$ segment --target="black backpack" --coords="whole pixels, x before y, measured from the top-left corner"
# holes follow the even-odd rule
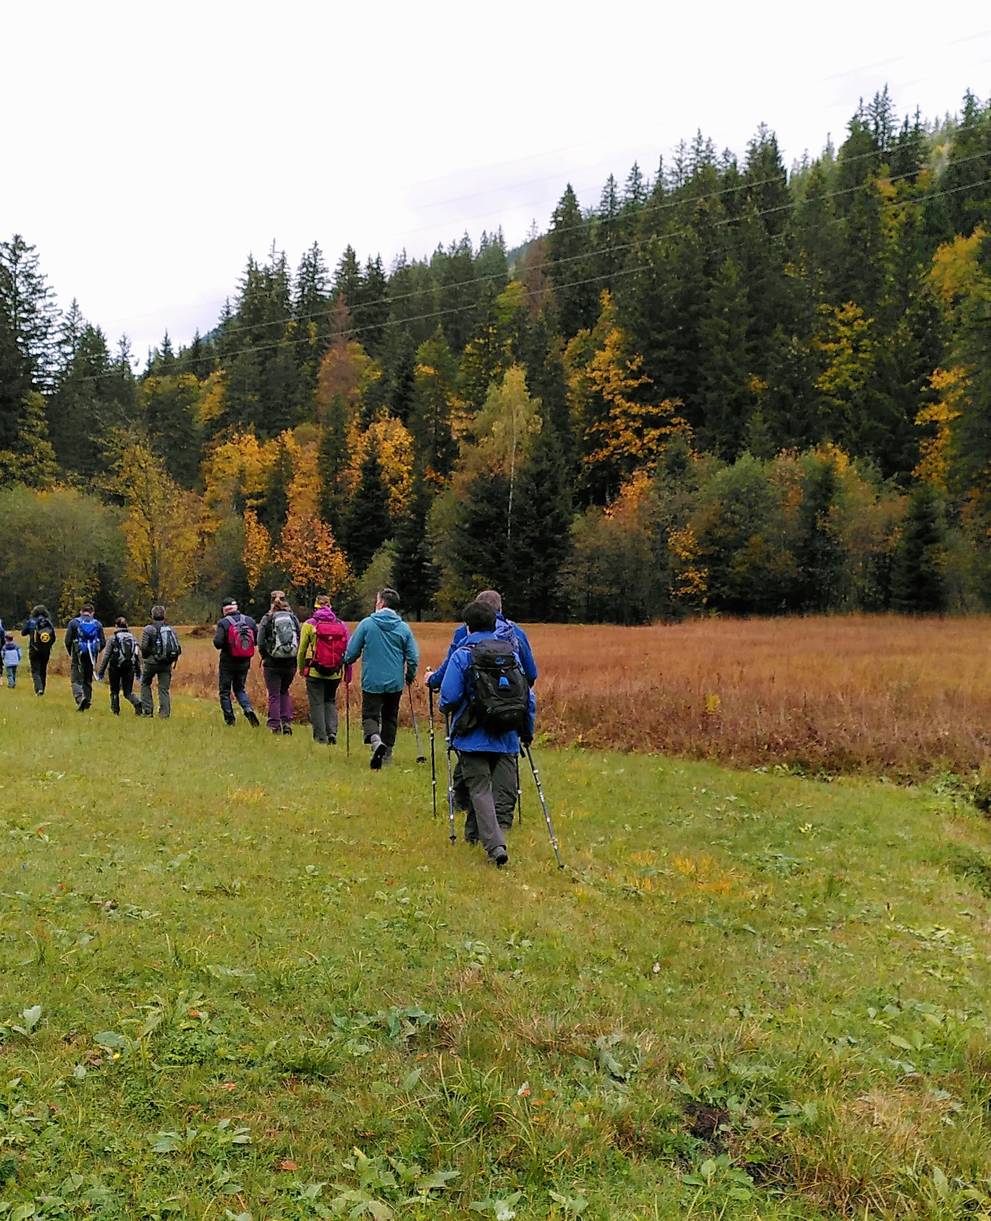
[[[528,728],[529,710],[529,686],[512,645],[508,640],[490,639],[471,644],[471,663],[467,671],[467,687],[470,699],[464,729],[480,726],[489,732],[502,733],[513,730],[524,734]]]
[[[43,616],[41,616],[34,620],[30,636],[30,643],[33,648],[40,652],[50,651],[55,641],[55,630],[50,620]]]

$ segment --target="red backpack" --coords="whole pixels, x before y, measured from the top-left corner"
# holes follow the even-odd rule
[[[339,620],[329,620],[321,617],[315,623],[316,642],[314,652],[314,663],[317,670],[325,676],[330,676],[341,670],[348,640],[348,634],[345,625]]]
[[[236,619],[232,617],[229,623],[227,635],[228,650],[232,657],[242,659],[250,659],[255,653],[255,639],[254,632],[249,624],[242,616],[238,615]]]

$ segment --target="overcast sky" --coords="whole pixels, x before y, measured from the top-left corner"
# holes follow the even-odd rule
[[[427,254],[438,242],[502,226],[510,246],[521,241],[533,219],[542,228],[568,179],[586,204],[595,201],[610,169],[622,181],[634,159],[652,174],[659,157],[697,129],[739,153],[761,120],[776,130],[787,162],[841,134],[858,99],[889,83],[901,114],[919,104],[927,117],[955,110],[967,85],[983,98],[991,92],[991,8],[977,0],[892,5],[841,0],[827,6],[784,3],[670,5],[648,0],[601,3],[502,0],[497,6],[440,0],[365,4],[179,0],[166,4],[39,0],[3,6],[0,81],[0,238],[19,232],[40,250],[42,265],[64,306],[74,296],[113,343],[125,331],[139,357],[168,330],[178,343],[212,327],[250,252],[263,257],[274,238],[295,265],[303,249],[317,239],[331,266],[349,241],[361,255]]]

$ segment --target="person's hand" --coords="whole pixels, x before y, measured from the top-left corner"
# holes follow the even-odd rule
[[[428,667],[425,671],[423,681],[424,685],[428,687],[432,685],[430,681],[434,673],[433,669]]]

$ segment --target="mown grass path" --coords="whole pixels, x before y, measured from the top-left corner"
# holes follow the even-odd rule
[[[538,752],[568,870],[556,870],[530,780],[509,870],[497,872],[430,818],[429,768],[415,766],[412,736],[404,733],[393,770],[371,775],[355,735],[352,756],[314,746],[304,729],[284,741],[242,725],[227,731],[213,706],[179,697],[171,723],[110,716],[101,687],[93,712],[77,715],[60,680],[42,701],[26,687],[0,693],[0,845],[0,1217],[198,1218],[419,1217],[950,1217],[991,1215],[989,990],[991,827],[953,795],[849,781],[829,785],[658,758],[587,752]]]

